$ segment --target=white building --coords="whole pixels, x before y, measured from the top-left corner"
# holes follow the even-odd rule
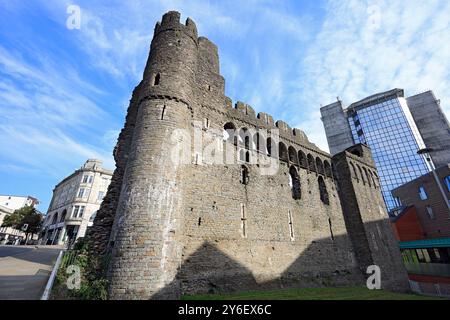
[[[0,195],[0,244],[19,244],[21,240],[25,240],[26,234],[20,230],[15,229],[10,227],[1,227],[5,217],[11,214],[15,211],[25,206],[35,206],[39,204],[39,202],[36,198],[27,196]]]
[[[72,243],[77,239],[85,235],[87,227],[92,225],[96,213],[99,208],[105,194],[110,183],[113,171],[102,168],[102,161],[93,159],[89,159],[82,167],[60,182],[53,190],[53,196],[45,219],[42,228],[40,236],[40,243],[59,245]]]

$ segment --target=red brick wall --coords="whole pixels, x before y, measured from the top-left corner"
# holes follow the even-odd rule
[[[396,236],[399,241],[408,241],[425,239],[423,230],[420,223],[415,207],[410,207],[405,210],[407,210],[396,222],[392,223],[393,228]]]

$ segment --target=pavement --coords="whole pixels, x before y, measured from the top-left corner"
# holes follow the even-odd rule
[[[62,247],[58,246],[24,246],[0,245],[0,300],[39,300],[44,290],[54,264]]]

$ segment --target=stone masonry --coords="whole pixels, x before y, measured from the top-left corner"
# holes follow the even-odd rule
[[[367,265],[377,264],[381,269],[382,288],[401,291],[408,291],[407,274],[402,265],[397,244],[392,234],[380,192],[377,174],[369,148],[358,144],[332,157],[310,142],[302,131],[263,113],[256,115],[251,106],[238,101],[235,105],[224,95],[225,80],[220,74],[217,47],[205,37],[198,37],[196,26],[190,18],[182,25],[179,12],[170,11],[156,25],[143,80],[134,90],[125,123],[114,152],[117,166],[106,196],[89,233],[92,254],[111,256],[107,272],[110,299],[157,299],[178,298],[181,294],[231,291],[266,288],[354,285],[365,286]],[[179,150],[180,144],[185,152],[180,153],[183,161],[174,161],[174,150]],[[200,135],[204,141],[195,140]]]

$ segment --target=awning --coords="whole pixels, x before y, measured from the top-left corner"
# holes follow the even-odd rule
[[[436,239],[428,239],[411,241],[399,242],[400,249],[412,249],[429,248],[450,247],[450,238],[438,238]]]

